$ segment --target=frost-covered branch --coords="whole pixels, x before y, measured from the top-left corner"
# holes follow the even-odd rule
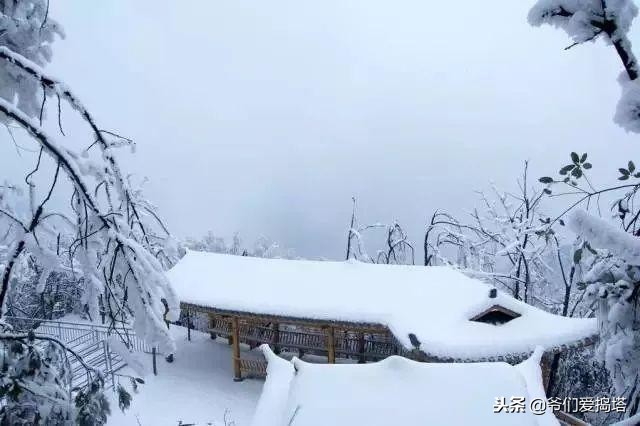
[[[546,24],[563,29],[574,42],[572,46],[601,38],[613,46],[623,65],[625,72],[618,79],[622,89],[622,94],[614,116],[614,121],[624,129],[631,132],[640,133],[640,84],[638,80],[639,73],[637,60],[633,52],[631,43],[628,36],[631,25],[638,13],[638,9],[632,0],[538,0],[529,12],[528,19],[529,23],[534,26],[540,26]]]
[[[409,241],[408,236],[399,223],[395,221],[390,225],[380,223],[376,223],[367,225],[359,225],[356,213],[356,201],[353,197],[353,208],[349,227],[347,235],[347,245],[346,260],[353,259],[371,263],[400,264],[415,264],[415,250],[413,246]],[[377,251],[375,259],[369,255],[366,249],[363,234],[366,231],[374,230],[379,229],[385,231],[386,238],[385,242],[386,248]]]
[[[589,242],[593,246],[607,248],[614,255],[628,263],[640,265],[640,239],[614,226],[608,222],[592,215],[583,210],[576,210],[569,219],[568,224],[571,230]]]
[[[637,307],[640,302],[640,245],[638,221],[640,213],[637,208],[636,198],[640,187],[640,175],[633,161],[629,161],[626,166],[618,169],[618,180],[628,183],[597,188],[588,178],[592,165],[587,159],[587,153],[579,155],[573,151],[571,155],[571,163],[559,169],[559,178],[543,177],[538,180],[547,185],[545,191],[549,197],[563,198],[578,197],[549,224],[563,223],[563,218],[567,218],[567,225],[579,239],[573,253],[573,263],[568,280],[573,282],[574,267],[581,269],[581,277],[578,288],[586,288],[583,299],[595,306],[600,330],[600,337],[596,353],[608,371],[617,395],[625,397],[628,402],[627,416],[635,415],[640,409],[640,349],[638,334],[640,327],[640,316]],[[601,214],[599,198],[603,193],[612,198],[610,219],[599,218],[577,207],[589,208],[593,198],[597,206],[597,213]],[[577,191],[557,192],[556,187],[571,187]]]
[[[528,177],[528,165],[525,161],[524,171],[518,180],[520,192],[516,194],[503,192],[492,186],[490,196],[480,191],[480,199],[484,207],[482,211],[476,208],[470,214],[470,220],[464,222],[445,212],[435,212],[426,230],[424,239],[425,265],[442,264],[451,264],[464,270],[473,271],[500,284],[509,282],[508,287],[515,297],[528,301],[534,296],[530,293],[537,282],[542,279],[549,268],[543,259],[548,250],[548,240],[551,235],[544,225],[548,219],[541,214],[540,208],[543,192],[531,187]]]
[[[172,352],[173,344],[164,321],[177,319],[179,314],[178,300],[163,272],[172,255],[166,253],[167,230],[153,206],[122,172],[115,155],[116,148],[132,145],[132,141],[115,133],[102,130],[88,109],[66,85],[43,70],[51,55],[50,45],[55,35],[63,32],[49,16],[47,0],[19,0],[0,3],[0,118],[3,124],[22,128],[38,146],[33,166],[24,171],[23,185],[3,185],[0,190],[0,321],[6,309],[45,313],[45,294],[57,273],[73,277],[69,297],[80,297],[84,313],[91,318],[107,317],[110,325],[132,323],[136,333],[150,344]],[[104,407],[101,379],[97,378],[78,393],[75,403],[78,417],[97,418],[96,424],[104,423],[106,410],[95,412],[87,407]],[[62,128],[62,102],[68,103],[90,129],[85,149],[77,149],[77,143],[70,144]],[[43,358],[38,346],[8,330],[1,340],[19,342],[28,357]],[[21,296],[16,287],[25,288],[25,284],[42,299],[41,306],[34,307],[15,300]],[[3,396],[0,401],[0,424],[10,418],[5,408],[28,402]],[[59,135],[44,131],[50,108],[56,111]],[[35,387],[21,379],[25,391],[36,390],[32,398],[47,398],[46,394],[40,395]],[[11,363],[17,359],[12,352],[4,352],[4,359]],[[54,380],[65,371],[52,371],[47,380]],[[64,294],[68,287],[56,287],[56,294]],[[3,368],[17,378],[22,372]],[[49,202],[66,198],[69,204]],[[154,227],[160,227],[162,236],[156,233]],[[82,285],[81,294],[74,293]],[[69,412],[55,414],[68,416]]]

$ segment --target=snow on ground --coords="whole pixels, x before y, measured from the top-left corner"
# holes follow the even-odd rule
[[[187,341],[187,329],[172,325],[170,331],[176,342],[177,350],[173,364],[167,363],[162,356],[157,357],[158,375],[154,376],[151,371],[152,359],[148,354],[147,365],[149,372],[145,378],[146,384],[140,385],[139,393],[134,394],[130,409],[123,414],[118,407],[116,394],[111,398],[112,415],[109,420],[108,425],[137,426],[177,426],[179,421],[188,424],[223,426],[225,414],[227,412],[228,425],[243,426],[250,424],[264,381],[248,379],[238,383],[232,380],[231,355],[231,347],[226,344],[226,339],[211,340],[208,334],[191,330],[192,341]],[[129,381],[122,380],[123,384]]]

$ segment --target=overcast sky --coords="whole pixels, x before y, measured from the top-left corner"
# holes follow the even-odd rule
[[[533,177],[555,173],[572,150],[590,152],[597,180],[614,181],[617,167],[638,153],[639,139],[617,128],[611,120],[619,94],[616,78],[622,69],[613,49],[599,42],[564,51],[570,40],[553,28],[534,29],[527,24],[526,15],[532,0],[429,2],[415,0],[233,1],[205,0],[192,1],[126,0],[109,1],[51,0],[51,15],[65,27],[67,39],[55,43],[51,70],[75,89],[104,127],[132,137],[139,146],[136,155],[122,157],[130,171],[150,179],[146,190],[177,237],[192,236],[211,230],[226,237],[238,230],[247,242],[264,233],[305,257],[342,258],[352,196],[357,196],[362,222],[399,220],[418,243],[428,216],[438,207],[461,215],[478,203],[474,190],[487,188],[489,181],[511,189],[525,159],[531,160]],[[637,28],[631,39],[640,42]]]

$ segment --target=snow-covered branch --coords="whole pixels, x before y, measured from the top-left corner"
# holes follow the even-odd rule
[[[640,84],[637,80],[639,75],[638,62],[633,52],[631,43],[628,36],[632,23],[638,13],[638,9],[632,0],[538,0],[529,12],[528,19],[529,23],[534,26],[540,26],[544,24],[552,25],[565,31],[574,42],[572,46],[601,38],[613,46],[621,61],[625,70],[619,79],[622,90],[622,95],[617,107],[613,120],[626,131],[640,133]]]
[[[132,323],[138,336],[168,352],[173,350],[174,344],[168,333],[165,320],[176,320],[179,315],[178,300],[164,273],[164,264],[156,256],[165,255],[163,236],[157,236],[153,227],[159,227],[166,236],[168,232],[152,204],[145,199],[140,190],[134,189],[122,171],[115,156],[115,149],[133,144],[129,139],[101,129],[88,109],[64,83],[41,69],[50,59],[50,45],[55,34],[62,34],[55,21],[48,17],[48,2],[42,0],[0,2],[0,119],[6,124],[23,128],[38,146],[35,166],[24,171],[25,191],[7,189],[20,187],[8,184],[0,187],[0,227],[3,231],[0,243],[0,319],[4,315],[8,300],[12,297],[11,309],[28,308],[14,300],[17,293],[10,288],[26,278],[35,294],[41,295],[49,288],[48,281],[58,273],[70,274],[76,277],[71,287],[82,285],[81,300],[84,313],[95,319],[100,314],[108,318],[109,324]],[[63,131],[61,102],[67,102],[89,128],[87,148],[83,149],[69,143]],[[77,415],[103,419],[105,411],[95,412],[88,408],[103,406],[101,378],[96,378],[76,397]],[[45,131],[48,98],[57,99],[58,136]],[[23,336],[8,331],[0,340],[13,340],[20,343],[32,357],[42,357],[38,347]],[[28,400],[2,397],[0,407],[18,406]],[[24,390],[36,390],[32,383],[24,382]],[[53,372],[47,380],[56,380],[62,372]],[[68,204],[49,201],[68,197]],[[0,423],[6,420],[5,412],[0,409]],[[43,296],[41,308],[32,311],[45,312]],[[32,398],[46,398],[47,394],[38,394]],[[0,352],[9,346],[0,344]],[[12,355],[8,359],[12,362],[18,359]]]
[[[590,214],[583,210],[575,210],[569,218],[568,225],[571,230],[589,242],[593,247],[604,248],[608,249],[611,253],[631,264],[640,265],[640,239],[618,228],[606,221]]]

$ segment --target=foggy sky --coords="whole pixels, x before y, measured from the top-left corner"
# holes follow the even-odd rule
[[[139,146],[135,155],[121,155],[129,171],[151,179],[146,190],[177,237],[196,236],[211,230],[225,237],[238,230],[247,243],[262,233],[308,257],[342,258],[353,195],[358,198],[361,222],[388,222],[395,219],[403,223],[419,247],[425,222],[437,207],[458,215],[478,204],[475,190],[488,188],[490,180],[507,190],[513,188],[524,161],[529,158],[533,177],[552,174],[567,160],[569,151],[589,151],[596,181],[613,182],[617,168],[638,153],[638,137],[626,134],[611,122],[620,91],[615,80],[622,69],[614,50],[600,42],[563,51],[570,41],[559,29],[529,27],[525,18],[532,1],[453,2],[332,0],[308,2],[298,1],[110,1],[52,0],[50,14],[64,26],[67,38],[54,44],[54,59],[49,69],[74,88],[104,127],[133,138]],[[638,42],[638,29],[630,37]]]

